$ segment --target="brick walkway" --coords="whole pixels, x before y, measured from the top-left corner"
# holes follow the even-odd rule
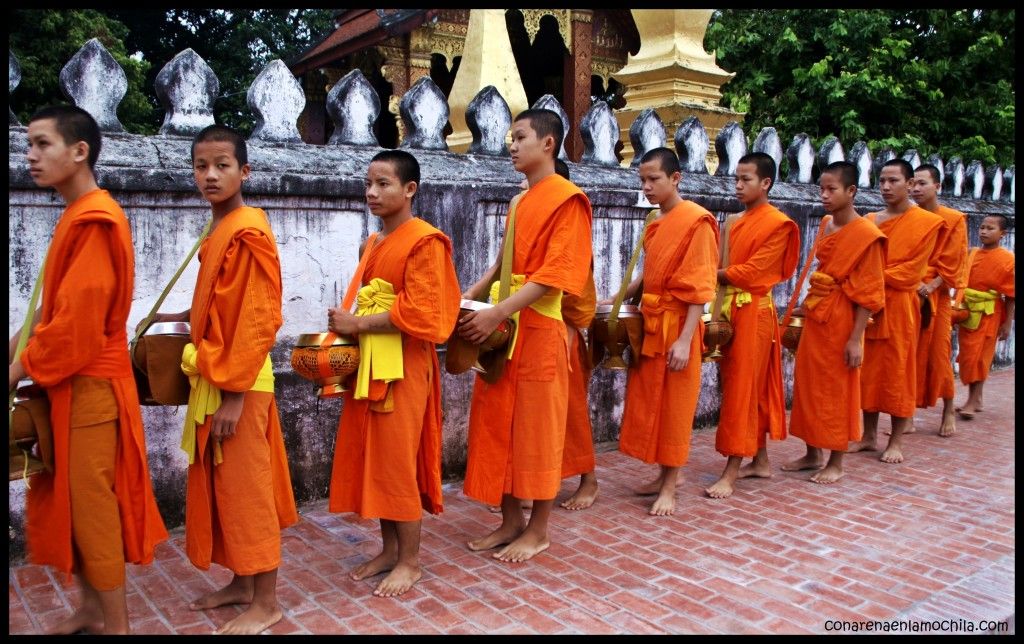
[[[808,473],[782,473],[779,464],[803,454],[803,444],[795,438],[768,446],[775,473],[771,480],[741,481],[732,498],[716,502],[702,496],[701,489],[715,481],[725,461],[713,450],[714,432],[696,433],[689,464],[683,469],[676,516],[654,519],[645,515],[650,499],[632,496],[629,490],[655,470],[612,450],[597,455],[602,496],[591,510],[573,513],[558,509],[552,515],[552,548],[532,561],[517,565],[497,563],[486,553],[470,553],[463,543],[496,527],[497,517],[461,494],[459,483],[446,486],[446,512],[424,520],[423,551],[424,579],[401,599],[374,598],[370,593],[379,578],[355,583],[345,575],[349,568],[369,558],[379,546],[376,522],[326,513],[324,500],[303,507],[304,521],[285,532],[278,594],[286,615],[271,633],[823,633],[825,620],[1009,620],[1012,629],[1015,607],[1014,370],[993,374],[985,389],[986,410],[970,422],[959,421],[955,438],[937,438],[938,409],[917,414],[918,433],[907,438],[903,465],[885,465],[873,454],[849,455],[845,480],[829,488],[804,481]],[[225,569],[201,574],[184,558],[182,528],[157,550],[158,561],[150,567],[129,567],[128,602],[135,633],[206,633],[240,611],[235,607],[191,613],[186,602],[231,578]],[[65,615],[77,598],[46,569],[27,565],[9,568],[9,633],[38,633]],[[576,481],[566,482],[559,499],[570,493]],[[965,388],[958,385],[957,401],[965,400]]]

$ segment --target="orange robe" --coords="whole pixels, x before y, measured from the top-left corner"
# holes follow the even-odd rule
[[[596,310],[596,288],[591,267],[583,295],[579,297],[569,294],[563,294],[562,315],[567,328],[567,333],[574,337],[569,355],[569,387],[565,442],[562,465],[562,478],[595,471],[595,454],[588,396],[592,365],[584,333],[590,326]]]
[[[629,371],[619,445],[620,451],[643,461],[671,467],[683,466],[688,458],[694,415],[700,391],[704,324],[699,322],[690,341],[688,366],[678,372],[669,370],[666,363],[668,350],[678,338],[686,318],[688,305],[705,303],[714,298],[718,260],[718,229],[714,215],[692,201],[683,200],[670,211],[661,215],[650,224],[644,239],[645,258],[641,309],[644,317],[644,339],[638,365]]]
[[[104,516],[97,533],[84,537],[76,533],[75,542],[110,543],[98,556],[107,557],[111,549],[123,551],[123,561],[140,564],[151,563],[155,546],[168,536],[157,507],[150,480],[141,414],[127,347],[127,321],[133,297],[134,259],[130,229],[123,211],[105,190],[94,190],[70,203],[58,221],[46,258],[40,319],[20,358],[27,374],[47,391],[51,406],[55,465],[53,474],[42,473],[32,477],[26,504],[26,532],[30,561],[38,564],[51,565],[67,575],[82,570],[82,562],[73,554],[72,507],[79,481],[69,477],[71,421],[82,413],[80,401],[72,399],[72,382],[75,376],[108,381],[116,403],[116,445],[113,452],[112,489],[118,511]],[[98,588],[112,589],[109,570],[93,580]],[[101,410],[100,415],[77,424],[83,426],[110,419],[110,414]],[[89,551],[81,553],[86,561],[92,557]],[[89,560],[84,569],[89,580]]]
[[[569,391],[567,334],[565,323],[524,306],[520,313],[518,339],[499,381],[491,385],[478,376],[475,381],[469,421],[467,470],[464,485],[464,493],[491,506],[499,504],[504,493],[522,499],[553,499],[560,488]],[[578,187],[554,173],[531,187],[517,205],[512,274],[525,274],[527,280],[575,295],[582,295],[592,258],[590,202]]]
[[[804,324],[795,359],[793,399],[789,431],[812,447],[845,452],[850,441],[860,440],[862,433],[860,368],[848,368],[844,361],[845,347],[853,329],[858,305],[875,314],[885,305],[885,237],[875,225],[862,217],[848,223],[836,231],[821,238],[816,253],[818,264],[816,273],[823,273],[832,279],[835,284],[820,281],[813,274],[807,297],[804,301]],[[829,216],[819,224],[825,226]]]
[[[999,327],[1006,319],[1006,309],[1002,298],[995,299],[995,312],[991,315],[982,315],[978,328],[973,331],[960,326],[958,330],[959,352],[958,356],[959,374],[962,383],[967,384],[986,380],[994,357]],[[1015,254],[1001,246],[992,250],[978,249],[969,270],[968,287],[976,290],[985,291],[994,290],[1004,297],[1015,297]]]
[[[197,364],[200,374],[219,390],[245,393],[243,411],[234,435],[222,441],[224,461],[214,467],[210,433],[212,416],[196,429],[197,458],[187,471],[185,551],[192,563],[203,570],[215,562],[242,576],[275,570],[280,563],[280,530],[298,521],[275,397],[272,393],[251,391],[282,323],[280,263],[275,240],[263,210],[243,206],[225,215],[199,248],[200,267],[190,315],[192,341],[197,349]]]
[[[451,243],[443,233],[421,219],[414,218],[401,225],[371,248],[362,280],[363,285],[378,277],[392,284],[397,298],[388,316],[402,334],[403,379],[392,382],[393,412],[371,410],[372,400],[353,398],[353,391],[346,392],[338,428],[330,487],[329,510],[333,512],[358,512],[362,517],[402,521],[419,521],[423,510],[436,514],[442,512],[441,465],[442,435],[441,376],[435,345],[446,341],[454,328],[460,308],[461,293],[451,256]]]
[[[954,381],[951,338],[952,330],[950,288],[963,288],[966,284],[967,236],[966,214],[940,205],[937,213],[944,221],[924,278],[924,282],[930,282],[937,276],[941,276],[944,283],[932,292],[928,298],[933,314],[929,326],[921,331],[917,353],[917,407],[925,408],[935,405],[938,399],[952,399],[954,394]]]
[[[888,239],[885,275],[885,305],[865,332],[864,358],[861,373],[861,406],[864,411],[887,413],[895,417],[906,418],[913,416],[917,398],[917,349],[921,326],[921,299],[916,292],[925,275],[943,220],[940,216],[912,205],[906,212],[882,222],[879,227]],[[865,218],[874,223],[878,213],[869,213]]]
[[[731,309],[732,339],[724,349],[720,367],[722,398],[715,450],[725,456],[753,457],[765,444],[765,432],[774,440],[785,439],[785,404],[782,375],[778,317],[772,301],[771,288],[792,275],[799,259],[800,237],[796,223],[769,202],[746,212],[732,225],[729,241],[729,262],[725,273],[730,285],[751,293],[753,301],[738,307],[734,301]]]

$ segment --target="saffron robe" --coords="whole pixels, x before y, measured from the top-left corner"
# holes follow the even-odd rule
[[[134,259],[130,229],[123,211],[105,190],[93,190],[68,205],[57,224],[46,258],[40,320],[20,357],[27,374],[46,391],[50,401],[54,451],[54,474],[44,472],[32,477],[26,501],[26,535],[30,561],[51,566],[68,575],[83,569],[73,556],[72,517],[73,489],[85,478],[69,478],[70,428],[75,417],[78,425],[87,426],[112,420],[108,409],[101,409],[98,414],[89,414],[82,409],[94,407],[95,397],[86,392],[84,400],[73,400],[72,385],[75,376],[108,381],[116,403],[116,446],[114,456],[113,489],[119,516],[109,516],[101,531],[75,540],[116,541],[125,561],[143,565],[152,562],[154,547],[168,536],[152,491],[141,414],[128,352],[127,321],[133,297]],[[99,588],[111,585],[108,572],[96,580]],[[87,576],[91,562],[84,562]]]
[[[201,376],[222,391],[244,392],[243,410],[234,435],[222,441],[223,463],[213,465],[212,416],[196,429],[196,459],[187,472],[185,550],[192,563],[205,571],[213,561],[243,576],[274,570],[280,564],[280,530],[298,521],[275,396],[268,392],[250,391],[264,365],[282,323],[280,262],[275,240],[265,213],[260,209],[243,206],[225,215],[204,241],[199,250],[200,267],[190,313],[191,337],[197,352],[196,363]]]
[[[569,386],[565,441],[561,474],[563,478],[591,472],[595,470],[595,454],[588,396],[592,365],[584,332],[589,328],[596,311],[596,288],[591,265],[583,295],[578,297],[570,294],[563,294],[562,305],[562,316],[567,328],[567,333],[575,336],[569,355]]]
[[[847,367],[844,360],[845,348],[853,329],[858,305],[875,314],[885,305],[885,237],[874,224],[863,218],[858,218],[820,239],[816,253],[818,264],[804,303],[804,323],[795,359],[793,399],[789,430],[792,435],[802,439],[810,446],[823,449],[845,451],[850,441],[860,440],[862,433],[860,369]],[[832,282],[817,279],[818,273],[826,274]],[[830,216],[819,224],[824,227]]]
[[[962,383],[969,384],[986,380],[994,357],[999,327],[1006,319],[1006,309],[1002,297],[996,297],[994,304],[994,314],[982,316],[977,330],[970,330],[961,325],[958,329],[958,353],[959,374]],[[1002,247],[990,250],[980,249],[976,252],[969,270],[967,287],[984,292],[995,290],[1000,296],[1015,297],[1015,255],[1010,251]]]
[[[689,360],[684,370],[672,371],[667,368],[667,352],[680,335],[690,304],[703,304],[713,299],[717,280],[716,267],[719,263],[717,222],[712,214],[694,202],[683,200],[671,210],[652,221],[644,238],[644,292],[641,307],[644,318],[644,341],[638,365],[629,371],[619,446],[620,451],[643,461],[671,467],[683,466],[688,458],[694,415],[700,391],[704,324],[698,321],[689,347]]]
[[[436,514],[443,510],[441,479],[442,433],[441,376],[435,345],[446,341],[454,329],[460,308],[461,293],[451,254],[451,243],[444,234],[420,218],[409,219],[371,248],[361,283],[366,284],[377,277],[393,285],[396,299],[389,313],[390,321],[401,330],[403,378],[392,382],[393,412],[376,412],[370,399],[354,399],[352,390],[346,392],[338,428],[330,487],[329,510],[333,512],[357,512],[362,517],[401,521],[420,520],[423,510]]]
[[[800,240],[799,231],[794,221],[768,202],[745,212],[732,227],[729,240],[729,261],[726,274],[729,284],[751,294],[752,301],[741,306],[734,300],[731,306],[732,340],[724,348],[720,368],[722,399],[719,424],[716,435],[716,451],[725,456],[753,457],[760,448],[765,446],[765,432],[774,440],[785,439],[785,404],[782,375],[778,318],[772,300],[771,289],[775,284],[792,276],[799,260]]]
[[[861,371],[861,406],[864,411],[887,413],[895,417],[906,418],[913,415],[917,399],[917,349],[921,326],[921,299],[917,291],[927,271],[928,261],[932,254],[944,219],[917,206],[911,206],[906,212],[882,222],[879,227],[888,239],[885,275],[886,299],[884,309],[874,316],[875,323],[865,331],[864,359]],[[876,220],[877,212],[865,215],[873,224]]]
[[[941,276],[944,283],[932,292],[928,299],[933,312],[929,326],[921,331],[917,353],[917,407],[925,408],[935,405],[938,399],[952,399],[954,395],[954,377],[952,365],[952,312],[949,288],[962,288],[966,286],[967,237],[966,215],[959,211],[940,205],[937,214],[943,218],[944,223],[941,229],[925,275],[924,282],[930,282],[937,276]]]
[[[468,458],[464,494],[490,505],[498,505],[505,493],[521,499],[553,499],[560,488],[569,391],[567,333],[564,321],[549,317],[528,306],[520,311],[518,338],[501,378],[491,385],[478,376],[474,384],[468,435]],[[575,295],[582,295],[592,258],[590,202],[578,187],[554,173],[530,187],[517,206],[512,273],[525,275],[525,280]]]

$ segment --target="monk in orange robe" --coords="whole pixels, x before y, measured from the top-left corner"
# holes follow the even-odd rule
[[[969,386],[968,400],[957,410],[961,417],[970,421],[975,413],[982,411],[983,386],[992,364],[997,340],[1005,340],[1010,336],[1015,310],[1015,254],[999,245],[1008,227],[1007,218],[1001,214],[984,217],[978,233],[983,247],[972,250],[964,301],[971,312],[967,320],[960,324],[958,331],[959,350],[958,361],[961,382]]]
[[[922,329],[917,354],[917,408],[933,407],[941,397],[943,404],[943,412],[939,432],[939,436],[951,436],[955,432],[954,391],[954,377],[952,365],[952,314],[950,289],[963,289],[966,285],[967,230],[966,214],[939,204],[937,196],[941,186],[939,169],[929,163],[916,167],[911,195],[920,207],[943,218],[944,222],[928,265],[924,280],[918,288],[919,295],[927,299],[932,311],[930,324]],[[906,433],[914,433],[913,424]]]
[[[513,244],[511,295],[489,309],[468,314],[458,326],[461,337],[481,344],[502,321],[518,312],[517,328],[502,376],[492,385],[480,378],[475,381],[469,426],[469,451],[464,490],[467,495],[488,504],[502,504],[502,524],[496,531],[468,543],[471,550],[486,550],[505,545],[494,557],[503,561],[522,562],[549,548],[547,525],[555,497],[560,487],[568,401],[568,336],[561,315],[561,293],[582,294],[592,257],[589,201],[578,187],[554,173],[554,159],[564,134],[559,116],[548,110],[526,110],[513,121],[511,152],[514,167],[525,174],[530,188],[520,200],[516,210],[514,234],[509,235]],[[523,499],[535,500],[528,525],[525,521],[520,505]]]
[[[909,184],[913,177],[913,168],[903,159],[893,159],[884,164],[879,175],[879,188],[887,209],[878,213],[870,213],[866,217],[878,226],[888,239],[885,275],[886,293],[884,310],[874,316],[874,323],[865,332],[864,359],[861,374],[861,400],[864,422],[863,438],[849,447],[850,452],[875,450],[879,412],[885,412],[891,415],[892,427],[888,446],[881,456],[882,462],[897,463],[903,462],[902,435],[911,422],[917,399],[917,348],[921,327],[921,309],[923,301],[918,292],[943,223],[943,218],[910,203]]]
[[[863,359],[864,333],[870,316],[884,307],[885,237],[876,226],[859,215],[853,208],[858,176],[856,165],[841,160],[826,166],[819,178],[822,203],[827,213],[819,225],[823,227],[816,249],[817,269],[810,276],[808,293],[800,309],[804,323],[795,359],[793,401],[789,430],[792,435],[805,440],[807,447],[807,456],[782,466],[785,471],[822,468],[822,449],[831,450],[827,465],[809,478],[819,484],[835,484],[843,475],[843,457],[850,441],[861,439],[860,369]]]
[[[358,386],[346,392],[338,429],[330,488],[329,511],[358,513],[363,518],[380,518],[383,546],[380,555],[357,567],[350,575],[355,581],[390,571],[373,592],[386,598],[406,593],[422,575],[418,557],[423,509],[435,515],[442,511],[441,466],[442,437],[441,376],[435,345],[446,341],[455,326],[460,306],[460,289],[451,256],[451,242],[442,232],[412,214],[411,204],[420,180],[419,164],[409,152],[398,150],[377,153],[368,167],[366,197],[371,212],[382,220],[382,231],[369,241],[356,315],[340,307],[328,309],[330,331],[355,336],[362,340],[388,335],[400,349],[400,354],[389,357],[401,365],[401,377],[388,383],[369,370],[367,392],[360,392]],[[371,356],[360,355],[361,368],[371,366]]]
[[[282,322],[280,262],[276,242],[264,211],[244,205],[241,188],[249,173],[245,140],[231,128],[212,124],[197,135],[192,144],[193,171],[198,188],[212,206],[212,230],[199,249],[200,268],[190,310],[181,313],[157,315],[157,321],[190,321],[192,342],[182,356],[182,368],[193,382],[182,445],[189,457],[186,497],[185,550],[192,564],[205,571],[214,562],[235,573],[226,587],[191,602],[191,610],[203,610],[230,604],[249,604],[246,610],[217,629],[218,634],[258,634],[283,617],[276,596],[277,570],[280,564],[280,531],[298,521],[273,387],[273,373],[269,355]]]
[[[26,537],[31,562],[51,566],[68,576],[75,574],[82,602],[74,614],[51,629],[52,635],[86,631],[112,634],[129,632],[125,587],[125,563],[152,563],[155,546],[168,537],[152,492],[141,414],[127,348],[126,325],[133,297],[134,259],[130,229],[124,212],[105,190],[99,190],[92,170],[102,146],[97,122],[81,108],[60,106],[42,109],[29,120],[27,160],[36,185],[55,188],[68,205],[57,222],[44,264],[41,308],[34,314],[37,322],[18,360],[9,362],[9,383],[11,391],[26,374],[45,390],[49,400],[54,454],[53,470],[32,476],[26,502]],[[15,347],[20,337],[20,330],[10,342]]]
[[[766,447],[766,433],[774,440],[785,439],[785,410],[778,321],[770,289],[793,274],[799,258],[800,238],[796,223],[768,202],[768,194],[774,182],[776,169],[774,159],[766,154],[757,152],[742,156],[737,166],[736,195],[746,208],[728,234],[728,267],[718,270],[719,288],[727,288],[722,313],[730,319],[733,329],[732,339],[724,348],[720,368],[722,399],[719,423],[716,435],[716,450],[728,459],[721,478],[705,491],[712,498],[726,498],[733,493],[735,480],[740,477],[767,477],[771,476]],[[744,457],[754,457],[753,463],[741,470],[740,465]]]
[[[675,508],[675,489],[679,471],[688,459],[693,421],[701,384],[703,324],[700,320],[704,305],[714,297],[718,259],[718,224],[712,214],[694,202],[680,198],[677,187],[682,174],[674,151],[664,147],[651,150],[643,156],[638,168],[644,193],[649,202],[659,206],[660,212],[647,228],[644,239],[645,258],[643,271],[631,285],[633,293],[643,283],[641,306],[644,322],[644,338],[637,365],[629,371],[619,445],[620,451],[648,463],[656,463],[661,467],[658,476],[637,492],[642,495],[658,495],[648,513],[654,516],[672,515]]]

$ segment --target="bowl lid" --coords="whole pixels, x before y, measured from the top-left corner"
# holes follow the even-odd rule
[[[187,322],[175,321],[177,322],[158,322],[153,324],[145,331],[144,335],[190,335],[190,324]]]
[[[328,333],[311,333],[307,334],[299,334],[295,347],[315,347],[320,346],[327,337]],[[358,340],[349,336],[337,336],[333,343],[328,346],[343,346],[358,345]]]
[[[631,304],[622,304],[619,310],[619,318],[632,317],[641,317],[642,315],[639,307]],[[612,304],[603,304],[597,305],[595,314],[606,317],[610,316],[613,306]]]
[[[485,302],[481,302],[474,300],[462,299],[460,305],[461,309],[472,311],[480,311],[492,308],[494,305]]]

